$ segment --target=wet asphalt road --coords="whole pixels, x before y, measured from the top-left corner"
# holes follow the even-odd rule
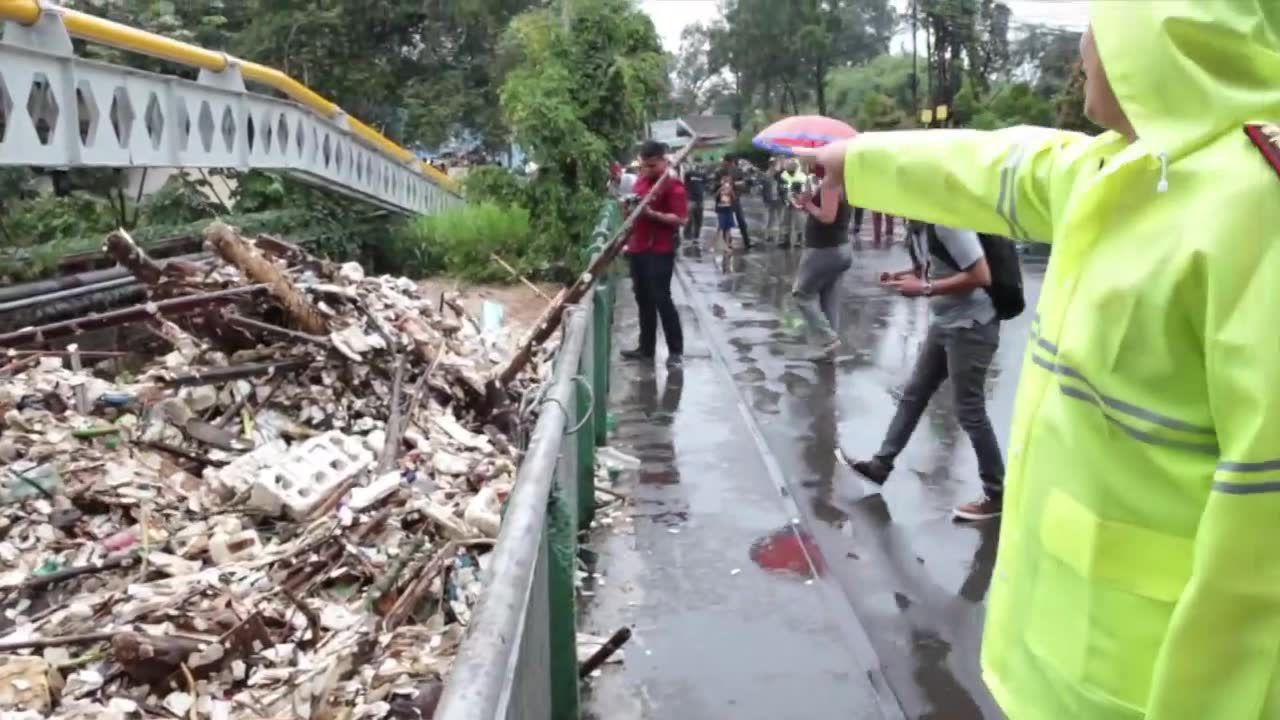
[[[636,454],[644,463],[636,478],[634,532],[606,539],[599,566],[614,576],[588,606],[585,623],[593,631],[633,622],[638,633],[625,668],[598,680],[593,703],[597,717],[754,718],[905,717],[959,720],[1002,717],[981,682],[978,660],[985,599],[996,551],[998,524],[960,525],[951,521],[951,507],[980,495],[975,457],[953,416],[947,384],[939,391],[884,491],[867,484],[836,459],[837,448],[863,458],[877,448],[928,325],[927,303],[888,295],[874,282],[879,273],[909,265],[901,244],[874,250],[865,242],[847,276],[841,332],[849,349],[833,364],[816,362],[789,293],[799,253],[764,249],[717,264],[710,255],[684,256],[678,301],[690,338],[685,372],[676,375],[618,364],[614,382],[615,444]],[[1007,433],[1031,312],[1005,325],[989,385],[989,410],[1004,447]],[[619,343],[632,344],[635,313],[626,299],[620,308]],[[1023,267],[1033,307],[1044,268],[1030,261]],[[787,571],[797,550],[805,567]]]

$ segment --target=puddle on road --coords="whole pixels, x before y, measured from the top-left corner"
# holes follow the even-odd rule
[[[823,576],[828,569],[819,546],[807,532],[790,524],[756,540],[750,547],[749,556],[757,565],[768,572],[808,580]]]
[[[971,529],[950,523],[950,509],[978,487],[967,440],[955,422],[946,387],[923,420],[890,485],[882,491],[857,480],[847,468],[835,462],[834,449],[845,443],[856,456],[874,451],[890,419],[928,323],[927,305],[886,295],[869,280],[878,269],[903,262],[897,249],[891,253],[858,253],[847,283],[842,332],[848,348],[834,364],[821,364],[800,356],[807,343],[782,331],[793,303],[786,291],[788,259],[780,254],[757,255],[749,268],[735,277],[698,284],[707,301],[714,303],[730,366],[782,467],[812,535],[799,536],[785,527],[752,545],[751,559],[775,574],[813,580],[814,572],[804,566],[807,553],[822,558],[822,573],[837,581],[867,628],[886,668],[888,680],[910,717],[955,720],[991,720],[1002,717],[981,682],[978,661],[984,603],[994,563],[998,523]],[[1015,380],[1025,332],[1020,319],[1005,328],[1001,351],[989,380],[993,422],[1008,425],[1010,385]],[[771,313],[781,324],[762,344],[760,317]],[[1027,267],[1028,295],[1033,301],[1040,281],[1034,269]]]

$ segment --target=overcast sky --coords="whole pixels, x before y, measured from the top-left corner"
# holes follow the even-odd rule
[[[680,35],[683,28],[689,24],[713,21],[718,15],[718,0],[641,0],[641,7],[651,16],[667,50],[671,52],[678,52]],[[1087,2],[1083,0],[1001,0],[1011,8],[1016,21],[1027,23],[1041,23],[1083,29],[1087,21]],[[908,0],[893,0],[902,10],[909,6]]]

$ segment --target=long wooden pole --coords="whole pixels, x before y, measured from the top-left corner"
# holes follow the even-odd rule
[[[587,268],[569,288],[561,294],[555,302],[546,309],[515,354],[496,372],[494,379],[499,386],[507,386],[532,359],[534,351],[552,335],[560,324],[564,308],[578,302],[595,284],[598,279],[623,248],[634,224],[671,177],[666,172],[632,211],[610,241],[590,262]],[[694,137],[672,160],[671,166],[679,166],[696,145],[698,138]]]

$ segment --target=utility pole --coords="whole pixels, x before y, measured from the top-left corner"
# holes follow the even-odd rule
[[[912,53],[912,81],[911,86],[912,96],[913,112],[918,112],[920,108],[918,100],[918,86],[917,43],[918,25],[917,0],[911,0]]]

